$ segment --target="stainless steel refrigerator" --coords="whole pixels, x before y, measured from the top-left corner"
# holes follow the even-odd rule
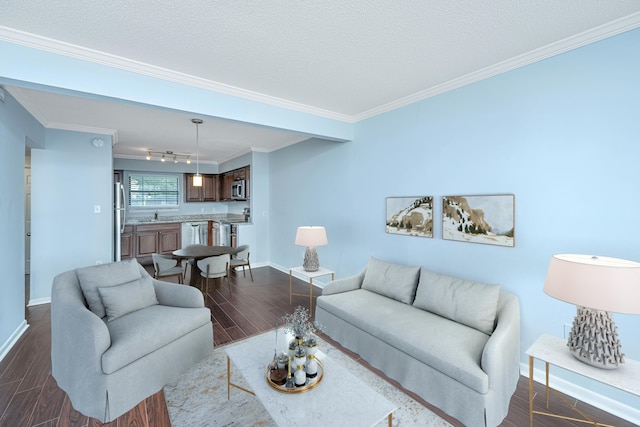
[[[124,231],[126,211],[125,194],[123,183],[118,182],[114,184],[114,261],[121,261],[121,235]]]

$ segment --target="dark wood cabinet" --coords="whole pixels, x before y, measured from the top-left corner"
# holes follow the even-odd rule
[[[221,188],[221,195],[220,200],[232,200],[232,185],[234,178],[233,172],[227,172],[222,175],[221,180],[222,181]]]
[[[126,225],[121,235],[121,260],[131,259],[135,256],[134,233],[134,227],[130,225]]]
[[[185,202],[213,202],[219,200],[218,181],[218,176],[211,174],[203,174],[203,183],[202,187],[197,187],[193,186],[193,178],[194,174],[185,174]]]
[[[202,189],[203,196],[203,201],[217,201],[218,199],[217,185],[218,180],[216,175],[203,175],[203,191]]]
[[[237,170],[232,171],[234,180],[245,180],[246,178],[246,167],[242,167],[244,168],[235,169]]]
[[[245,189],[245,196],[248,200],[250,197],[250,180],[251,182],[250,175],[250,166],[246,166],[244,169]]]
[[[135,230],[133,234],[134,253],[139,263],[144,264],[151,263],[151,256],[153,253],[170,254],[181,247],[181,228],[180,223],[166,223],[164,224],[148,224],[135,226]]]
[[[246,166],[225,173],[216,175],[212,174],[203,174],[203,187],[194,187],[192,184],[193,174],[184,174],[185,184],[185,202],[207,202],[226,201],[233,200],[232,195],[232,185],[235,180],[245,180],[245,197],[250,198],[250,166]]]
[[[172,252],[181,248],[181,227],[179,223],[175,223],[166,225],[171,225],[171,228],[167,228],[159,231],[158,233],[159,253],[166,254],[171,254]]]
[[[230,171],[220,175],[220,200],[233,200],[232,195],[232,185],[234,181],[239,180],[245,180],[245,197],[248,198],[250,197],[250,166],[246,166],[241,168]]]

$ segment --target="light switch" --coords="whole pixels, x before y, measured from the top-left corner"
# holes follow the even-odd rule
[[[99,214],[101,211],[101,206],[99,205],[95,205],[94,208],[94,213]]]

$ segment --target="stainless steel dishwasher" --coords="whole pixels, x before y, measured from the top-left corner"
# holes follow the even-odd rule
[[[231,246],[231,226],[230,222],[222,221],[218,224],[220,225],[219,232],[219,245],[222,246]]]
[[[182,247],[184,247],[195,244],[207,244],[208,236],[207,232],[208,224],[207,222],[183,222],[182,225],[182,240],[181,238]]]
[[[220,235],[221,237],[220,228],[220,222],[216,221],[212,221],[211,237],[212,239],[212,246],[220,246],[221,244],[221,240]]]

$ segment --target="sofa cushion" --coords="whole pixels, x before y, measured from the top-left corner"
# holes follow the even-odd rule
[[[145,277],[124,284],[107,287],[99,287],[98,289],[107,317],[107,321],[110,322],[122,316],[137,310],[153,305],[158,304],[154,287],[150,277]]]
[[[477,330],[434,314],[399,302],[372,292],[361,289],[345,293],[319,297],[317,301],[318,308],[329,312],[369,334],[480,393],[486,393],[489,388],[489,380],[487,375],[481,368],[482,353],[489,336]]]
[[[87,302],[89,309],[101,318],[106,317],[106,312],[99,293],[98,288],[123,284],[142,278],[136,258],[130,260],[86,267],[77,269],[76,271],[84,297]]]
[[[211,312],[207,307],[197,308],[188,308],[153,305],[146,308],[132,312],[106,324],[111,337],[111,346],[102,356],[102,369],[105,374],[110,374],[199,328],[211,322]]]
[[[459,278],[439,274],[423,268],[420,274],[420,280],[413,305],[418,308],[424,309],[473,328],[490,335],[494,331],[500,289],[500,285],[492,285],[464,280]]]
[[[407,304],[411,304],[414,300],[419,277],[420,267],[415,267],[396,264],[384,261],[371,257],[366,269],[362,285],[363,289],[388,297]]]

